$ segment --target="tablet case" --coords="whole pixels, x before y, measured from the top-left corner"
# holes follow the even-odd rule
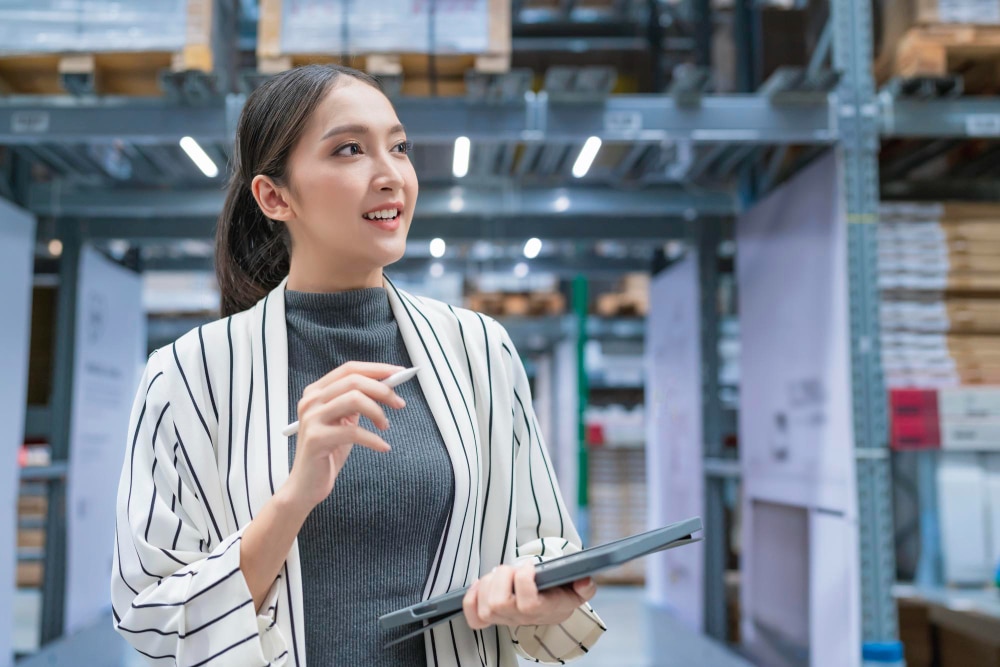
[[[693,534],[702,529],[701,517],[694,517],[677,523],[536,564],[535,569],[535,581],[539,591],[564,585],[655,552],[699,541]],[[462,611],[462,602],[468,587],[452,591],[383,616],[379,618],[379,626],[385,630],[416,622],[429,622],[416,631],[391,643],[402,641],[453,618]]]

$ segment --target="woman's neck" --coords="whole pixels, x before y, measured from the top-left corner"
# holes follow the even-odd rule
[[[369,271],[333,271],[326,267],[322,270],[312,270],[302,263],[292,262],[287,283],[287,289],[300,292],[321,293],[330,293],[384,286],[382,268],[378,267]]]

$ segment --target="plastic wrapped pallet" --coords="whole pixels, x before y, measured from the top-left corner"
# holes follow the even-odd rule
[[[455,54],[488,52],[490,44],[488,0],[382,0],[376,3],[359,3],[346,0],[282,0],[280,49],[283,54],[332,53],[370,54],[375,53],[426,53]]]
[[[0,6],[0,53],[39,53],[135,51],[180,51],[185,45],[187,26],[188,0],[5,0]]]

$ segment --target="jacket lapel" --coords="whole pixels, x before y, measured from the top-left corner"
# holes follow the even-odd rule
[[[251,437],[259,449],[257,472],[249,481],[256,490],[253,506],[255,515],[267,500],[288,479],[288,440],[281,432],[288,422],[289,412],[287,330],[285,316],[285,294],[286,278],[270,294],[255,305],[250,319],[254,369],[254,403],[251,409],[253,427]],[[292,607],[289,614],[279,614],[281,626],[292,635],[292,646],[296,659],[305,657],[304,610],[301,592],[301,567],[297,538],[287,556],[282,594]]]
[[[419,370],[417,379],[447,448],[454,472],[455,487],[454,502],[449,521],[425,589],[425,599],[471,583],[478,575],[478,554],[474,548],[479,526],[476,520],[479,496],[478,430],[476,426],[466,360],[457,356],[463,345],[449,333],[455,328],[454,322],[444,322],[441,314],[421,305],[418,299],[395,287],[389,279],[384,279],[392,310],[411,361]]]

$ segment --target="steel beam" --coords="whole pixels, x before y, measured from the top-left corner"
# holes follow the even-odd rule
[[[545,93],[527,93],[523,101],[506,104],[477,102],[461,98],[400,98],[394,102],[399,116],[407,126],[410,139],[419,143],[449,143],[459,136],[468,136],[474,141],[513,142],[555,141],[572,142],[594,135],[608,141],[663,141],[678,138],[702,142],[804,144],[835,142],[836,122],[825,99],[812,104],[780,105],[756,95],[704,96],[698,105],[682,105],[663,94],[619,95],[588,102],[551,101]],[[141,145],[177,143],[182,136],[191,136],[204,143],[233,141],[236,121],[245,99],[243,95],[232,95],[194,106],[141,98],[8,97],[0,100],[0,144],[27,145],[42,143],[80,143],[122,141]]]
[[[474,260],[457,257],[438,259],[408,256],[388,267],[389,275],[408,274],[426,274],[434,263],[439,263],[446,271],[462,273],[466,275],[488,272],[511,272],[519,262],[525,262],[532,272],[557,274],[570,278],[582,272],[592,277],[597,276],[615,277],[625,273],[646,271],[649,262],[645,260],[625,260],[592,256],[584,257],[540,257],[532,260],[518,259],[506,259]],[[144,271],[214,271],[214,259],[210,257],[185,257],[181,258],[145,258],[142,265]]]
[[[676,187],[648,188],[632,191],[603,188],[485,189],[456,186],[449,188],[428,188],[420,192],[415,218],[415,229],[426,218],[452,218],[502,220],[525,217],[548,217],[554,220],[573,220],[582,217],[612,217],[618,219],[716,217],[730,217],[736,214],[736,202],[732,194],[721,192],[688,192]],[[66,189],[48,184],[38,184],[30,191],[28,208],[36,215],[74,218],[113,219],[215,219],[223,207],[225,193],[217,188],[191,191]]]

